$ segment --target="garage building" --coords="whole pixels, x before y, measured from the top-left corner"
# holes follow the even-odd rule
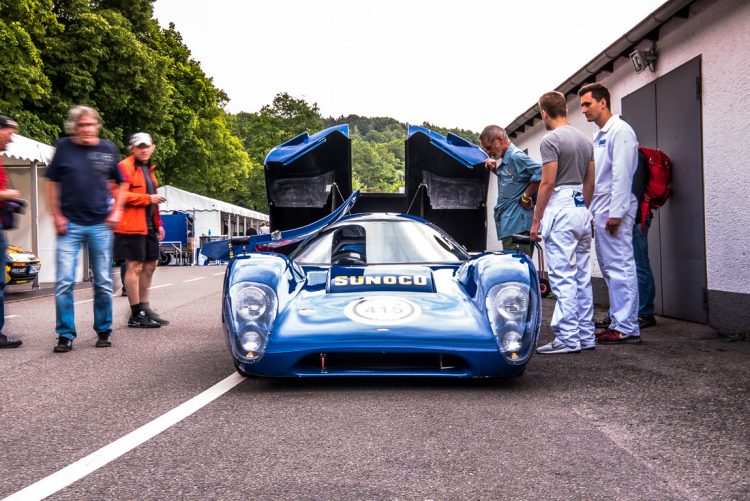
[[[611,90],[613,113],[620,113],[634,128],[642,146],[662,149],[672,160],[672,197],[665,206],[656,212],[649,236],[650,257],[657,287],[656,314],[708,324],[723,332],[747,331],[750,323],[750,214],[747,210],[750,172],[746,164],[750,118],[746,110],[750,91],[750,66],[746,63],[750,48],[750,2],[743,0],[670,0],[568,78],[555,89],[567,95],[570,123],[592,137],[596,126],[588,123],[580,111],[577,92],[582,85],[599,80]],[[545,131],[536,102],[506,127],[512,141],[535,158],[540,159],[539,146]],[[607,301],[602,278],[594,278],[596,302]],[[488,225],[488,248],[498,248],[492,225]],[[496,183],[490,183],[488,201],[496,198]],[[594,275],[601,277],[595,262]]]

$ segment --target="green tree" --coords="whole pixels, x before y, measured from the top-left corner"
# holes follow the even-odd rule
[[[324,128],[317,104],[310,105],[303,99],[297,99],[285,92],[276,95],[270,105],[263,106],[259,112],[253,113],[242,112],[230,118],[231,130],[240,138],[253,166],[245,189],[239,189],[234,195],[236,203],[243,203],[258,210],[267,210],[267,204],[263,171],[263,163],[268,152],[274,147],[304,132],[312,134]]]
[[[0,108],[4,114],[13,116],[19,123],[24,134],[43,141],[51,141],[58,133],[59,128],[38,116],[37,112],[50,97],[52,92],[52,85],[46,74],[41,52],[47,48],[51,37],[60,32],[62,28],[52,11],[52,0],[0,0],[0,75]]]
[[[352,160],[354,175],[354,179],[358,183],[355,187],[367,192],[394,192],[403,185],[404,173],[403,162],[389,151],[382,143],[370,143],[357,136],[352,139]]]
[[[364,117],[355,115],[323,119],[326,127],[345,123],[349,123],[352,140],[353,182],[355,188],[360,188],[366,191],[394,192],[403,185],[405,166],[405,143],[408,125],[389,117]],[[426,122],[421,125],[444,135],[451,133],[458,135],[479,145],[478,134],[468,130],[443,128]]]
[[[179,32],[171,25],[150,38],[150,43],[159,54],[166,58],[166,79],[170,98],[165,119],[158,127],[158,135],[162,138],[161,159],[163,181],[185,189],[233,203],[239,202],[237,192],[244,192],[254,165],[243,148],[240,139],[233,134],[230,128],[231,117],[222,110],[229,98],[224,92],[214,86],[211,78],[205,75],[198,62],[193,59]]]
[[[57,2],[58,19],[64,28],[44,56],[45,68],[54,88],[47,115],[48,121],[61,123],[70,107],[77,104],[87,104],[96,108],[102,116],[102,136],[124,148],[128,136],[136,130],[156,130],[166,119],[170,103],[168,82],[164,73],[169,61],[140,40],[132,30],[132,23],[116,9],[102,7],[98,10],[87,2]],[[155,31],[159,27],[154,23],[152,27]]]
[[[158,145],[155,156],[161,181],[229,201],[237,199],[235,191],[244,192],[251,172],[258,165],[252,163],[240,140],[232,134],[224,108],[228,98],[201,69],[173,25],[163,30],[153,18],[153,0],[0,0],[0,38],[4,50],[0,55],[0,71],[4,72],[0,86],[0,109],[19,120],[24,134],[41,141],[52,142],[60,135],[67,111],[72,105],[85,104],[96,108],[102,116],[102,136],[115,142],[125,154],[128,138],[134,131],[150,132]]]
[[[479,146],[481,146],[479,139],[479,133],[472,131],[464,129],[456,128],[446,128],[434,125],[428,122],[423,122],[422,126],[426,128],[430,129],[443,135],[447,135],[448,133],[452,133],[461,137]]]

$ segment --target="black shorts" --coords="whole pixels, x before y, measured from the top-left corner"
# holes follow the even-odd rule
[[[114,260],[120,260],[144,262],[155,261],[159,260],[159,244],[157,234],[153,231],[149,231],[148,235],[128,234],[115,234],[114,243]]]

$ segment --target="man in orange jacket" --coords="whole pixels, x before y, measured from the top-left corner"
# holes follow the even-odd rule
[[[169,323],[150,308],[149,299],[149,290],[159,257],[159,241],[164,239],[164,230],[159,213],[158,204],[167,200],[157,192],[158,183],[154,174],[155,165],[148,164],[155,148],[152,138],[146,133],[140,132],[133,135],[130,140],[131,155],[119,163],[123,177],[130,182],[129,191],[123,194],[124,206],[122,218],[115,230],[114,250],[115,258],[126,262],[125,285],[131,309],[131,315],[128,321],[128,327],[137,328],[158,328]]]

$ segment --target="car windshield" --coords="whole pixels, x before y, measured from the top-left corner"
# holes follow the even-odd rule
[[[469,259],[467,253],[455,242],[431,226],[413,220],[371,220],[369,221],[354,221],[349,224],[338,225],[322,233],[299,248],[291,258],[299,264],[311,264],[322,265],[331,264],[352,265],[418,263],[456,263]]]

